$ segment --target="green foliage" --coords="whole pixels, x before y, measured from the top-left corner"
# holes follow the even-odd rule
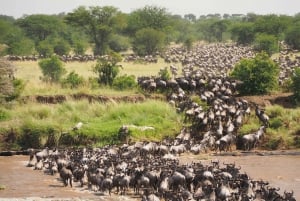
[[[44,57],[49,57],[53,55],[54,51],[52,42],[48,40],[44,40],[44,41],[39,42],[36,48],[37,48],[37,50],[39,54],[40,55]]]
[[[167,13],[165,8],[161,8],[156,6],[146,6],[144,7],[136,10],[131,13],[128,18],[128,24],[127,31],[132,38],[135,35],[137,31],[148,28],[149,29],[153,29],[158,31],[162,31],[166,29],[168,27],[169,23],[168,13]]]
[[[191,36],[187,38],[183,41],[183,43],[184,47],[189,51],[192,49],[194,40]]]
[[[45,81],[50,82],[56,82],[60,81],[61,77],[66,73],[66,70],[64,69],[62,61],[58,58],[60,57],[54,55],[50,58],[39,61],[39,63],[38,63],[42,71],[44,78]]]
[[[298,101],[300,101],[300,67],[296,67],[298,68],[295,68],[294,73],[292,77],[292,90],[294,94],[295,99]]]
[[[223,34],[227,29],[229,22],[230,21],[224,20],[219,20],[215,22],[213,22],[210,26],[210,30],[211,34],[215,37],[218,42],[221,42],[223,39]]]
[[[111,49],[116,52],[126,51],[130,46],[130,43],[129,38],[126,37],[121,35],[116,35],[116,34],[112,36],[109,42],[109,45],[110,49]]]
[[[298,23],[294,25],[289,28],[285,35],[285,39],[286,43],[292,47],[292,48],[300,50],[300,24],[298,21]]]
[[[51,147],[52,147],[56,146],[58,142],[59,130],[55,129],[55,126],[45,123],[36,124],[36,123],[31,121],[27,121],[21,126],[20,131],[21,129],[20,134],[18,141],[22,148],[26,149],[27,148],[41,148],[46,146]]]
[[[7,42],[8,48],[6,49],[6,53],[12,55],[18,55],[22,56],[27,55],[31,55],[35,52],[34,43],[33,41],[27,38],[22,35],[12,34],[10,34],[8,38],[10,38],[5,42]]]
[[[76,41],[75,41],[73,45],[73,50],[75,54],[80,55],[84,55],[87,49],[88,44],[82,41],[78,41],[80,40]]]
[[[76,71],[73,71],[69,73],[66,78],[62,79],[61,83],[63,87],[68,87],[72,89],[74,88],[78,88],[80,86],[84,84],[84,78],[76,73],[74,72]]]
[[[278,52],[278,41],[276,37],[272,35],[262,34],[257,34],[254,41],[254,49],[259,52],[263,51],[267,53],[270,57],[273,53]]]
[[[112,35],[114,30],[118,29],[118,26],[123,22],[119,20],[118,16],[121,14],[117,8],[109,6],[99,7],[100,6],[90,7],[87,9],[82,6],[69,13],[65,18],[66,22],[71,25],[74,25],[83,29],[93,42],[95,44],[94,51],[94,55],[103,55],[107,53],[109,49],[108,50],[108,45],[110,38]]]
[[[136,87],[137,85],[135,76],[131,75],[127,76],[128,75],[123,75],[119,77],[116,77],[113,81],[113,85],[112,83],[113,88],[117,89],[118,90],[132,89]]]
[[[68,55],[71,49],[71,48],[68,42],[62,39],[59,39],[55,40],[55,43],[53,47],[54,53],[61,56],[64,55]]]
[[[278,84],[277,81],[279,72],[279,68],[277,64],[270,59],[266,53],[261,53],[256,55],[256,57],[252,59],[242,59],[234,68],[230,75],[232,77],[241,81],[243,81],[239,88],[239,92],[244,95],[252,95],[263,94],[268,93],[277,88]]]
[[[288,21],[283,17],[282,17],[275,15],[271,14],[273,15],[267,15],[259,16],[256,20],[254,24],[254,29],[256,33],[266,33],[264,34],[272,35],[278,38],[279,38],[281,34],[285,31],[288,25]]]
[[[9,111],[3,108],[0,108],[0,122],[3,121],[5,121],[11,118],[11,115]]]
[[[118,75],[120,66],[120,65],[117,64],[122,60],[122,57],[117,53],[112,52],[110,55],[104,56],[99,58],[95,66],[93,66],[93,72],[97,74],[98,76],[98,83],[100,84],[112,86],[112,84],[117,75]]]
[[[158,52],[162,50],[165,46],[165,35],[163,32],[150,28],[145,28],[138,31],[137,32],[133,41],[133,51],[139,55],[154,55]]]
[[[254,30],[254,26],[253,23],[248,22],[244,22],[242,23],[238,23],[234,24],[231,28],[231,35],[232,39],[238,43],[239,44],[241,44],[245,45],[250,44],[254,41],[255,34]]]
[[[11,94],[4,99],[7,101],[11,101],[19,98],[24,90],[25,86],[25,84],[23,80],[19,79],[14,79],[12,82],[13,86],[13,90],[14,89],[12,94]]]
[[[162,69],[161,68],[158,74],[161,79],[165,81],[167,81],[171,79],[171,77],[170,72],[169,72],[167,67],[166,67]]]
[[[271,118],[270,124],[270,128],[274,129],[278,129],[283,126],[283,124],[282,119],[278,118],[273,118],[272,120]]]
[[[26,35],[32,39],[37,43],[43,41],[48,37],[52,35],[52,36],[56,34],[62,34],[65,29],[65,25],[64,25],[62,20],[57,16],[51,15],[46,15],[38,14],[36,15],[31,15],[24,17],[26,18],[21,18],[17,20],[17,25],[18,25],[25,31]]]

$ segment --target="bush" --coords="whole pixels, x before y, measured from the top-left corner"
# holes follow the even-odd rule
[[[273,53],[278,52],[278,41],[276,37],[272,35],[264,34],[259,34],[255,36],[254,47],[255,50],[260,52],[263,51],[267,53],[270,57]]]
[[[58,56],[52,56],[51,58],[42,60],[38,63],[42,71],[44,78],[45,81],[54,82],[58,82],[66,71],[61,60],[60,60]]]
[[[12,81],[14,89],[12,94],[6,97],[6,101],[11,101],[19,98],[20,97],[22,92],[24,91],[25,85],[24,81],[20,79],[15,79]]]
[[[286,43],[292,47],[292,48],[300,50],[300,25],[299,23],[294,26],[293,26],[289,29],[288,30],[285,35],[285,39]]]
[[[100,57],[97,61],[96,65],[94,66],[93,67],[93,72],[97,74],[98,76],[98,83],[100,84],[112,86],[113,80],[115,79],[119,72],[120,65],[118,65],[118,61],[119,63],[122,59],[121,55],[120,55],[117,53],[113,52],[109,55],[104,57]]]
[[[78,74],[74,72],[76,71],[73,71],[69,73],[66,78],[64,78],[61,82],[61,83],[63,87],[67,87],[73,89],[73,88],[77,88],[82,85],[84,84],[84,79],[83,77],[78,75]]]
[[[296,101],[300,101],[300,67],[297,68],[296,67],[293,75],[292,78],[292,90],[294,94],[294,96],[296,100]]]
[[[118,77],[114,79],[112,87],[119,90],[131,89],[137,86],[136,80],[134,75],[126,76],[128,75],[125,75]]]
[[[130,43],[128,38],[120,35],[113,35],[109,42],[109,46],[113,51],[118,52],[125,51],[130,47]]]
[[[233,70],[230,75],[233,78],[241,81],[242,83],[238,88],[240,94],[245,95],[259,95],[269,93],[273,90],[275,90],[278,86],[279,65],[272,61],[266,53],[261,53],[256,55],[256,57],[252,59],[243,59],[237,64],[235,66]]]
[[[277,118],[274,118],[270,120],[270,128],[277,129],[278,129],[283,126],[283,123],[281,119]]]
[[[136,32],[135,38],[133,41],[133,49],[136,54],[144,56],[145,55],[155,55],[157,52],[162,50],[165,46],[165,33],[162,32],[151,28],[144,28]]]

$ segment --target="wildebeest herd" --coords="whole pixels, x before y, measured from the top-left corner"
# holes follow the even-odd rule
[[[269,116],[257,105],[235,97],[238,82],[227,77],[227,73],[239,59],[253,57],[254,53],[250,48],[224,44],[199,46],[195,51],[189,52],[179,48],[170,50],[163,56],[166,62],[170,62],[170,70],[173,78],[167,81],[157,77],[139,77],[138,82],[140,87],[149,93],[156,91],[165,91],[169,102],[179,112],[184,113],[186,125],[174,139],[166,139],[160,142],[145,142],[125,143],[121,146],[111,145],[100,148],[86,149],[88,148],[78,149],[51,150],[47,148],[39,152],[32,150],[28,166],[38,170],[44,170],[51,174],[59,174],[65,186],[72,186],[74,181],[79,181],[81,186],[86,186],[92,191],[100,191],[106,194],[116,193],[121,195],[136,194],[141,196],[141,200],[146,201],[166,200],[170,201],[201,200],[208,200],[212,201],[223,200],[245,201],[252,200],[295,200],[292,192],[285,191],[281,196],[278,187],[273,187],[266,181],[252,179],[245,173],[240,173],[240,168],[234,163],[226,164],[216,160],[212,161],[208,164],[203,164],[199,162],[192,162],[188,164],[179,164],[178,155],[187,152],[197,153],[211,151],[219,152],[231,150],[234,145],[247,151],[256,147],[263,137],[269,125]],[[246,122],[253,109],[261,125],[255,132],[242,136],[237,135],[240,127]],[[177,62],[182,62],[182,72],[179,77],[176,66]],[[197,96],[207,107],[200,105],[192,99]],[[127,133],[129,128],[123,125],[119,131]]]

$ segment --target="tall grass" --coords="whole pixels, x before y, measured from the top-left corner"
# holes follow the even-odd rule
[[[298,141],[296,140],[300,132],[300,108],[294,109],[288,109],[278,105],[275,105],[266,107],[266,113],[270,118],[270,127],[268,127],[262,146],[267,149],[273,149],[284,148],[288,149],[291,148],[300,147],[300,140]],[[257,117],[253,113],[247,122],[243,125],[239,131],[240,135],[248,134],[249,133],[254,132],[260,127],[260,123]]]
[[[130,129],[130,136],[131,140],[160,140],[167,136],[172,136],[179,132],[181,126],[181,117],[169,104],[159,101],[147,101],[140,103],[110,103],[106,104],[98,103],[91,103],[85,101],[70,101],[60,104],[52,105],[40,104],[36,103],[20,104],[15,105],[12,110],[2,109],[2,111],[6,111],[8,118],[1,120],[0,125],[3,133],[13,128],[17,134],[18,143],[23,147],[42,147],[46,145],[52,146],[56,146],[62,143],[70,143],[67,145],[101,145],[119,142],[118,131],[122,125],[151,126],[155,130],[150,130],[142,131],[138,129]],[[76,132],[71,129],[79,122],[83,122],[82,128]]]

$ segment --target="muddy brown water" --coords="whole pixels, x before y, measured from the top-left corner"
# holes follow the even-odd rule
[[[101,194],[92,192],[85,187],[81,188],[77,182],[74,182],[73,188],[67,187],[63,187],[62,183],[59,179],[59,175],[54,176],[46,174],[41,171],[31,169],[33,168],[26,167],[29,157],[21,155],[0,157],[0,200],[110,200],[134,201],[141,199],[132,195],[124,196]],[[292,155],[291,154],[261,155],[254,154],[248,155],[230,156],[196,155],[186,154],[180,157],[181,163],[187,163],[196,162],[209,163],[210,160],[217,159],[222,163],[231,163],[235,162],[236,166],[241,166],[241,172],[246,172],[252,179],[268,181],[270,186],[276,187],[280,187],[280,193],[293,190],[296,199],[300,201],[300,154]]]

